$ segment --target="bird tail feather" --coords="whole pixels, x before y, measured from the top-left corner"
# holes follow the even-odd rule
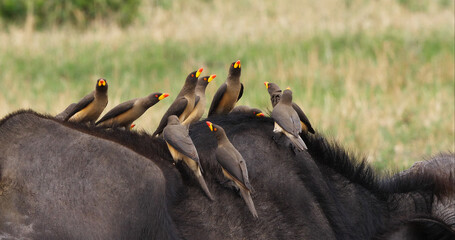
[[[258,215],[256,210],[252,199],[249,191],[245,189],[241,188],[240,187],[240,192],[242,197],[247,205],[249,209],[249,210],[256,219],[258,218]]]

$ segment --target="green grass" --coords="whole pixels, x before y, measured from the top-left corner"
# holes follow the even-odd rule
[[[155,31],[141,25],[125,30],[110,28],[85,32],[61,30],[30,34],[21,30],[0,34],[0,81],[0,116],[21,108],[31,108],[41,112],[55,114],[94,89],[96,78],[103,77],[108,80],[110,101],[106,111],[121,102],[157,91],[169,92],[171,96],[153,107],[136,122],[138,129],[153,131],[162,115],[179,91],[188,73],[202,66],[205,74],[217,74],[217,78],[206,88],[209,101],[219,85],[224,82],[229,64],[239,58],[242,62],[242,81],[245,86],[244,96],[239,103],[272,110],[263,81],[278,83],[283,88],[290,86],[294,93],[294,99],[306,112],[317,131],[337,140],[345,147],[365,157],[380,169],[403,169],[415,162],[442,151],[454,151],[455,126],[454,33],[452,28],[439,24],[440,19],[435,17],[435,25],[426,25],[424,30],[390,27],[377,30],[333,30],[331,26],[303,36],[299,31],[278,32],[282,37],[262,38],[262,22],[258,22],[258,31],[250,35],[230,33],[208,34],[199,33],[194,38],[182,39],[174,32],[162,32],[163,37],[154,37]],[[187,11],[176,2],[159,10],[170,16],[168,21],[180,27],[174,20],[173,11]],[[264,10],[268,18],[277,18],[283,9],[273,4]],[[208,7],[213,7],[215,16],[220,11],[217,2],[201,2],[201,12]],[[429,8],[427,15],[409,15],[425,19],[430,17],[433,8]],[[358,1],[351,1],[349,8],[360,9]],[[208,31],[215,32],[216,21],[213,26],[207,23]],[[360,1],[363,5],[380,4],[375,2],[367,3]],[[140,21],[155,23],[145,18]]]

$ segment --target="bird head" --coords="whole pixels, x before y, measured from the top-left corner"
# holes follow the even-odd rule
[[[186,84],[191,84],[195,86],[197,86],[196,85],[198,78],[202,72],[203,70],[203,68],[201,68],[196,71],[191,72],[187,77],[186,82]]]
[[[234,76],[240,76],[241,72],[241,64],[240,60],[236,60],[238,61],[232,63],[229,70],[229,75]]]
[[[102,78],[101,78],[97,80],[96,86],[96,90],[99,91],[103,91],[103,92],[107,91],[108,85],[106,80]]]

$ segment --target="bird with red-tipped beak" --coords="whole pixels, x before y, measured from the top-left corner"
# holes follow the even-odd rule
[[[284,90],[280,100],[273,109],[271,116],[274,121],[274,128],[273,132],[278,133],[282,133],[291,140],[292,143],[297,146],[298,149],[303,150],[307,149],[307,146],[299,135],[302,130],[300,120],[298,115],[292,107],[292,91],[289,89]]]
[[[195,89],[197,84],[198,78],[203,70],[201,67],[199,70],[191,72],[187,77],[183,86],[176,98],[167,110],[163,116],[157,128],[151,136],[155,136],[161,134],[164,128],[167,124],[168,117],[172,115],[176,115],[182,123],[188,117],[194,108],[195,104]]]
[[[300,107],[294,102],[292,102],[292,108],[295,110],[299,117],[301,123],[302,131],[307,132],[314,134],[315,132],[308,118]],[[264,82],[264,84],[266,87],[270,96],[271,104],[272,102],[272,107],[275,107],[281,99],[282,91],[277,84],[274,83]]]
[[[160,101],[164,99],[170,95],[167,93],[163,93],[157,92],[149,95],[145,97],[133,99],[122,103],[118,105],[105,114],[101,119],[97,121],[95,125],[102,127],[108,128],[112,128],[123,127],[127,130],[129,130],[129,127],[133,121],[134,121],[144,114],[148,109]]]
[[[259,218],[253,202],[251,195],[252,187],[250,183],[246,163],[242,156],[238,151],[232,144],[227,137],[224,130],[221,126],[214,124],[206,120],[206,123],[211,131],[214,133],[217,140],[217,147],[215,151],[216,159],[221,166],[222,172],[225,177],[230,180],[233,181],[240,191],[240,193],[248,208],[252,215],[256,218]]]
[[[227,115],[234,107],[237,101],[242,97],[243,93],[243,85],[240,81],[241,71],[241,64],[240,60],[232,63],[229,69],[229,72],[226,81],[219,87],[212,100],[210,108],[207,116],[218,115]]]
[[[194,145],[192,140],[189,135],[188,128],[180,124],[179,118],[175,115],[168,116],[167,125],[163,131],[163,137],[173,158],[175,162],[182,161],[192,170],[196,177],[201,187],[210,200],[214,200],[210,192],[202,175],[202,169],[197,151]]]
[[[95,90],[87,95],[83,98],[70,109],[68,108],[63,111],[69,113],[64,117],[64,121],[71,121],[81,123],[89,123],[93,125],[105,108],[108,102],[108,97],[107,93],[108,87],[107,81],[101,78],[97,80],[97,81]]]

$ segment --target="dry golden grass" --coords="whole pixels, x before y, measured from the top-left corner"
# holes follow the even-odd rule
[[[239,57],[242,61],[242,79],[246,88],[240,103],[271,109],[262,81],[269,81],[294,88],[294,99],[305,111],[316,128],[328,136],[336,138],[346,147],[362,154],[380,168],[404,168],[426,156],[442,151],[455,151],[454,66],[453,40],[454,28],[453,1],[443,8],[438,1],[425,1],[425,10],[415,11],[394,1],[329,0],[319,1],[234,1],[171,1],[144,1],[137,22],[126,29],[100,23],[85,31],[63,28],[36,32],[29,26],[0,31],[0,116],[21,108],[31,108],[37,111],[55,114],[93,89],[95,80],[100,77],[107,77],[110,86],[108,110],[123,101],[148,94],[152,91],[170,92],[172,96],[155,106],[136,122],[137,128],[152,131],[180,88],[187,73],[203,65],[207,74],[215,73],[219,76],[207,89],[208,100],[212,97],[217,88],[225,79],[228,64]]]

